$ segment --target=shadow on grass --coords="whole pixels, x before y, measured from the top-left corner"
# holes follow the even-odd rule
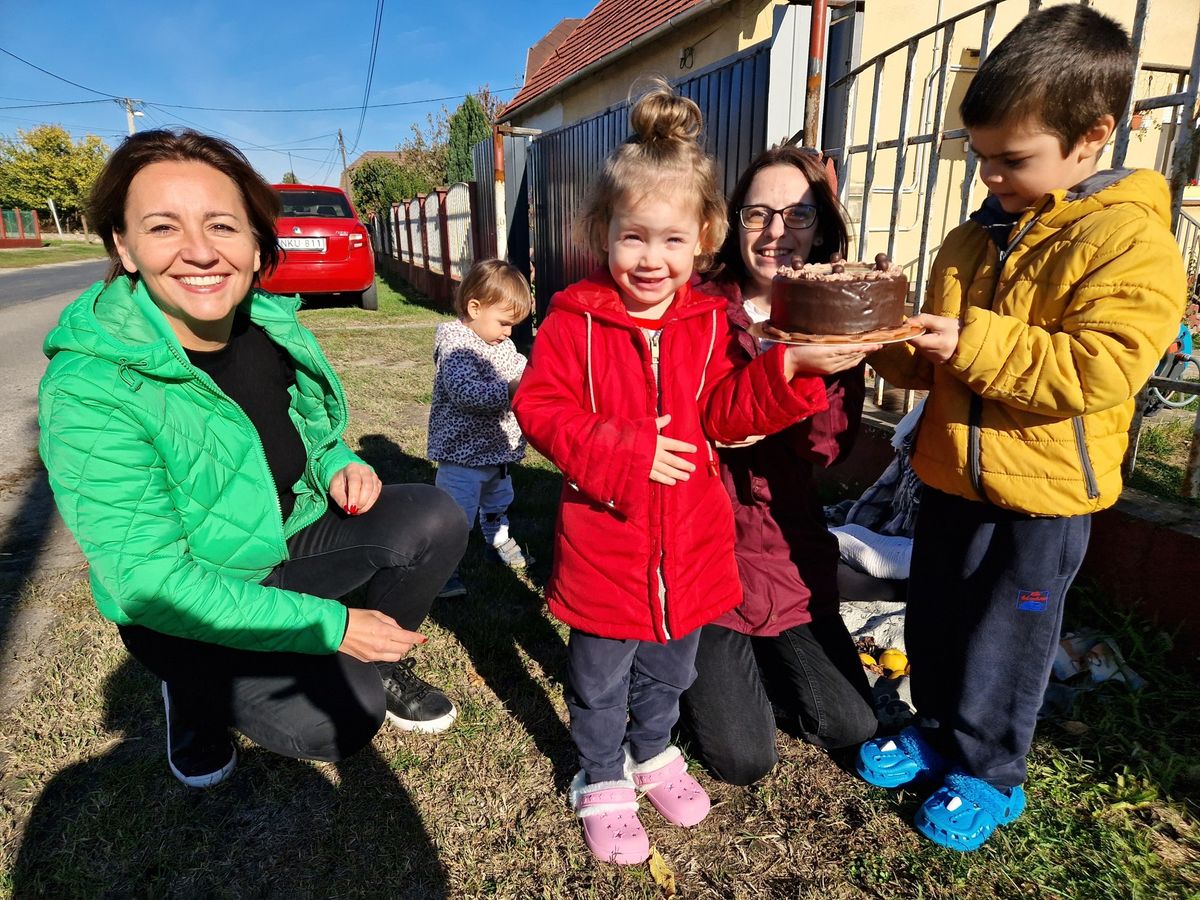
[[[458,638],[478,674],[554,766],[557,785],[564,790],[577,767],[573,743],[545,687],[531,675],[521,652],[537,663],[549,678],[561,684],[566,671],[566,648],[562,637],[545,614],[542,597],[517,573],[483,559],[483,548],[478,529],[473,527],[472,540],[460,569],[469,590],[468,597],[436,600],[429,619]],[[554,519],[562,478],[554,472],[528,465],[513,466],[515,501],[509,512],[513,536],[537,559],[526,575],[535,584],[541,584],[549,572]],[[374,467],[384,482],[434,482],[436,468],[427,460],[411,456],[386,436],[375,434],[362,436],[358,453]]]
[[[165,759],[165,727],[155,679],[129,657],[105,681],[105,726],[125,738],[103,754],[61,770],[44,789],[28,821],[12,875],[13,896],[323,896],[335,892],[438,898],[446,896],[446,874],[418,813],[386,761],[370,746],[336,767],[336,785],[319,768],[252,747],[242,755],[237,773],[225,783],[204,791],[188,790],[171,777]]]

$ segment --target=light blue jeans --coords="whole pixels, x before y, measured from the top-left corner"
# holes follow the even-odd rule
[[[467,466],[444,462],[439,462],[434,484],[451,495],[466,515],[469,526],[473,528],[477,516],[484,538],[490,546],[497,546],[509,538],[507,510],[514,498],[514,491],[508,465],[476,466]]]

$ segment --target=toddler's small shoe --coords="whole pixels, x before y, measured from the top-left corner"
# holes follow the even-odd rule
[[[711,801],[705,790],[687,771],[687,765],[679,748],[673,745],[643,763],[635,764],[627,757],[627,766],[637,787],[668,822],[677,826],[688,827],[698,824],[706,817],[710,809]]]
[[[637,792],[631,779],[625,779],[587,784],[585,772],[581,771],[574,778],[570,788],[570,800],[572,808],[581,821],[586,845],[592,854],[601,861],[624,865],[640,864],[649,857],[649,839],[637,815]]]
[[[464,597],[467,593],[467,590],[457,570],[450,577],[446,583],[436,596],[440,599]]]
[[[940,754],[925,740],[917,726],[909,726],[895,736],[874,738],[863,743],[859,749],[856,770],[863,779],[872,785],[888,788],[902,787],[918,781],[939,778],[947,768]]]
[[[1022,814],[1026,805],[1026,798],[1022,787],[1018,785],[1005,792],[980,779],[968,775],[956,767],[946,777],[944,785],[934,792],[918,809],[913,823],[919,832],[938,845],[963,852],[975,850],[984,844],[998,826],[1010,824]]]
[[[500,544],[494,547],[487,547],[484,554],[488,560],[500,563],[510,568],[521,569],[531,565],[536,561],[533,557],[521,548],[514,539],[510,537]]]

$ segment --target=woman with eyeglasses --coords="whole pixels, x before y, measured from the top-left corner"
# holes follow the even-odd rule
[[[856,365],[826,379],[829,409],[766,438],[754,437],[719,450],[721,474],[734,508],[738,567],[744,590],[744,603],[702,629],[696,664],[699,677],[683,697],[684,723],[698,757],[718,779],[735,784],[750,784],[769,772],[778,760],[775,745],[776,723],[826,750],[853,747],[874,735],[877,724],[866,679],[851,637],[838,614],[837,541],[828,531],[812,479],[813,466],[829,466],[848,454],[859,426],[864,392],[863,359],[875,346],[850,347],[844,352],[858,357]],[[735,186],[729,205],[729,233],[718,255],[718,274],[707,288],[728,298],[728,319],[744,354],[751,359],[764,349],[746,330],[769,316],[772,280],[778,267],[794,261],[827,262],[834,253],[846,254],[847,228],[822,158],[818,152],[790,146],[768,150],[754,160]]]

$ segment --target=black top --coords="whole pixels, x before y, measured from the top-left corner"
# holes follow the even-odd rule
[[[240,311],[235,316],[228,344],[218,351],[184,350],[192,364],[209,375],[219,388],[246,413],[261,440],[278,495],[283,519],[287,519],[296,503],[292,486],[302,477],[307,459],[305,447],[289,415],[290,399],[288,388],[296,383],[294,365],[285,351],[269,339],[261,327]]]

